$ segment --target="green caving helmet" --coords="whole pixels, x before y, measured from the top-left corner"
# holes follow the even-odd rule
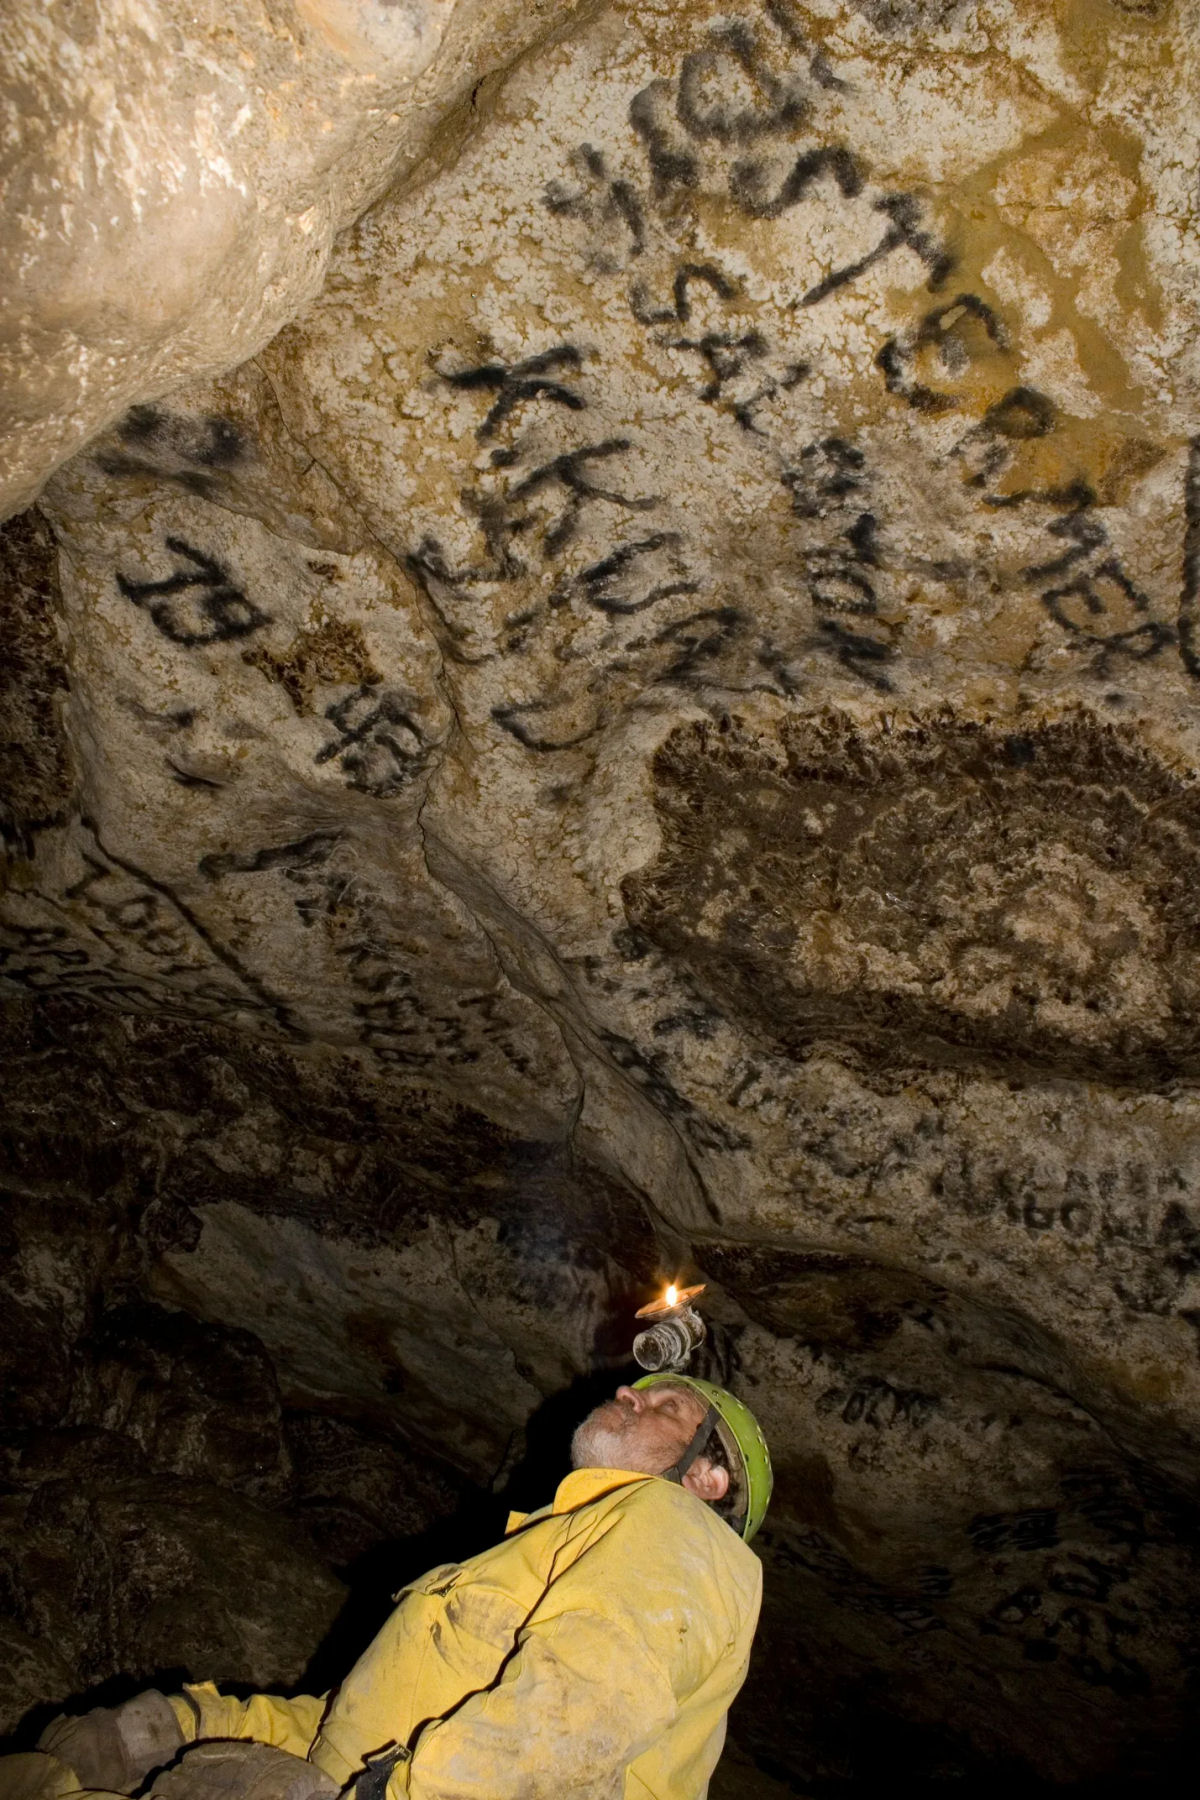
[[[644,1376],[631,1385],[638,1391],[666,1382],[693,1390],[705,1405],[716,1411],[726,1444],[731,1441],[741,1460],[746,1500],[743,1516],[735,1528],[747,1543],[753,1538],[767,1512],[773,1488],[773,1476],[769,1450],[762,1430],[750,1409],[730,1392],[701,1378],[664,1371]]]

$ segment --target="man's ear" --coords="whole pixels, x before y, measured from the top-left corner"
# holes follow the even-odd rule
[[[708,1503],[714,1503],[724,1498],[729,1488],[730,1478],[728,1470],[711,1462],[706,1457],[699,1457],[684,1475],[682,1481],[683,1487]]]

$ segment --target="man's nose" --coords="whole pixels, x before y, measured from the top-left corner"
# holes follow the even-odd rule
[[[643,1409],[644,1403],[642,1394],[628,1386],[619,1386],[614,1397],[618,1401],[630,1405],[635,1413],[639,1413]]]

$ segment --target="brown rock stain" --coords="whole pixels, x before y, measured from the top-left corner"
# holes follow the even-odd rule
[[[243,653],[243,661],[260,671],[269,680],[283,686],[298,714],[304,715],[313,712],[313,697],[317,687],[356,684],[373,687],[384,679],[371,660],[362,628],[357,622],[330,618],[299,633],[288,648],[280,653],[261,644]]]
[[[1078,251],[1090,270],[1101,258],[1096,246],[1082,243],[1088,229],[1099,229],[1112,267],[1111,295],[1125,322],[1154,332],[1163,324],[1164,302],[1144,255],[1141,218],[1151,205],[1141,177],[1141,144],[1131,132],[1112,124],[1096,126],[1066,112],[1047,127],[981,167],[943,200],[955,270],[949,285],[955,293],[975,295],[992,309],[1001,324],[1003,341],[985,340],[977,320],[960,329],[962,373],[953,385],[958,406],[980,418],[1023,381],[1027,347],[1066,332],[1099,407],[1089,418],[1061,412],[1052,431],[1019,444],[996,492],[1057,489],[1085,480],[1105,503],[1115,503],[1166,450],[1147,441],[1144,424],[1151,404],[1110,330],[1080,301]],[[1035,327],[995,290],[986,272],[1001,254],[1028,282],[1049,315]],[[1081,168],[1089,173],[1093,204],[1078,204],[1075,187]],[[1099,214],[1094,206],[1108,188],[1113,211]]]
[[[1192,993],[1200,974],[1200,925],[1192,896],[1199,820],[1194,793],[1133,738],[1081,713],[1014,733],[1000,726],[926,717],[870,731],[835,715],[788,723],[774,746],[752,741],[736,719],[717,732],[705,725],[679,726],[654,759],[663,846],[657,861],[622,884],[629,923],[680,962],[715,1002],[794,1055],[821,1038],[849,1044],[867,1059],[957,1065],[995,1062],[1141,1085],[1199,1066]],[[758,797],[765,785],[777,790],[769,805]]]

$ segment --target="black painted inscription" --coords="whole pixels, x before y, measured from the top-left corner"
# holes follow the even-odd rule
[[[723,144],[750,145],[804,123],[810,111],[807,83],[794,72],[777,73],[763,53],[758,34],[745,19],[730,19],[712,26],[708,47],[686,55],[681,63],[676,98],[676,114],[685,131],[697,140],[714,139]],[[739,87],[751,89],[746,103],[739,104],[734,96]]]
[[[985,502],[994,507],[1050,506],[1052,513],[1044,528],[1053,542],[1036,562],[1028,564],[1021,573],[1051,618],[1078,647],[1092,653],[1092,673],[1108,678],[1121,660],[1139,662],[1155,659],[1169,646],[1183,643],[1174,626],[1155,614],[1151,597],[1131,578],[1113,547],[1090,484],[1080,477],[1064,487],[985,496]],[[1021,405],[1020,417],[1049,419],[1050,413],[1036,413],[1029,390],[1017,390],[1008,400]],[[985,451],[973,482],[978,485],[997,472],[998,463]],[[977,428],[958,448],[978,449],[985,441]],[[1185,571],[1185,598],[1180,611],[1181,631],[1187,614]]]
[[[924,1427],[943,1404],[939,1397],[919,1390],[896,1385],[878,1377],[864,1376],[848,1387],[836,1387],[828,1390],[817,1400],[817,1411],[823,1413],[835,1412],[848,1425],[864,1424],[878,1431],[901,1423],[916,1428]]]
[[[1059,1542],[1058,1513],[1052,1509],[1047,1508],[1011,1513],[985,1514],[976,1515],[967,1526],[967,1533],[976,1549],[986,1553],[1008,1548],[1028,1552],[1055,1547]]]
[[[632,183],[623,177],[612,177],[604,154],[585,142],[570,157],[570,166],[580,185],[573,190],[557,180],[549,183],[545,192],[545,204],[551,213],[580,220],[587,224],[599,245],[613,239],[616,254],[600,250],[595,257],[598,265],[610,269],[619,265],[625,255],[640,257],[646,246],[646,225],[644,201]]]
[[[623,520],[656,511],[661,497],[640,492],[625,470],[637,445],[625,435],[579,442],[548,456],[525,434],[495,448],[475,484],[461,491],[461,520],[474,533],[479,549],[465,559],[452,557],[441,537],[427,532],[410,555],[408,566],[437,612],[447,635],[446,651],[465,664],[520,656],[548,634],[561,672],[531,691],[518,688],[492,711],[497,724],[526,748],[550,751],[580,743],[595,729],[600,707],[599,686],[635,658],[653,679],[682,658],[672,642],[659,637],[670,617],[701,591],[683,534]],[[587,395],[579,390],[583,359],[575,347],[559,344],[516,365],[491,364],[444,377],[456,387],[496,395],[477,433],[484,442],[507,430],[521,405],[549,401],[560,421],[587,410]],[[578,566],[578,552],[586,533],[609,547]],[[590,651],[573,642],[574,621],[591,619]],[[660,617],[665,610],[668,619],[648,628],[640,615]],[[526,588],[519,605],[509,593],[517,582]],[[603,661],[594,660],[604,633]]]
[[[444,377],[453,387],[494,391],[497,397],[476,434],[482,441],[496,436],[498,428],[524,404],[544,398],[574,411],[582,410],[586,403],[579,393],[555,378],[553,371],[560,369],[578,370],[583,363],[579,349],[570,344],[561,344],[513,365],[487,364],[448,374]]]
[[[678,579],[654,582],[651,572],[661,552],[668,563],[681,550],[682,538],[678,532],[655,532],[645,537],[621,544],[609,555],[583,570],[577,581],[585,603],[601,612],[616,616],[628,617],[644,611],[665,599],[698,593],[700,584],[693,580]]]
[[[871,480],[861,450],[838,436],[805,446],[794,464],[785,470],[782,479],[790,493],[794,512],[808,526],[799,564],[821,638],[843,667],[882,693],[893,686],[885,668],[895,655],[891,629],[879,615],[878,586],[882,561],[876,512],[861,505]]]
[[[410,697],[402,692],[364,684],[326,709],[324,717],[334,729],[334,739],[319,750],[314,760],[320,765],[336,759],[350,786],[378,797],[390,797],[409,785],[426,767],[434,746],[426,739]]]
[[[584,708],[582,719],[569,698],[564,702],[549,698],[502,704],[493,708],[492,715],[496,722],[524,748],[545,753],[573,748],[587,741],[595,732],[598,722],[595,710]]]
[[[133,407],[115,429],[119,447],[103,449],[96,454],[95,463],[104,473],[116,477],[144,477],[173,482],[198,497],[212,497],[219,489],[221,478],[226,477],[245,460],[246,448],[241,432],[231,421],[216,414],[197,418],[146,404]]]
[[[279,868],[290,871],[314,869],[325,864],[343,834],[337,831],[316,831],[299,840],[250,852],[214,853],[201,858],[198,864],[199,873],[215,881],[233,873],[259,873]]]
[[[793,140],[812,125],[814,100],[821,91],[843,85],[808,42],[801,18],[789,0],[769,0],[758,21],[722,18],[711,23],[700,47],[683,55],[675,76],[656,78],[631,98],[628,118],[645,167],[629,168],[610,152],[586,143],[572,154],[577,187],[551,181],[544,198],[550,212],[580,220],[591,232],[593,261],[610,274],[629,267],[628,302],[635,320],[654,330],[656,343],[697,357],[700,398],[727,411],[740,426],[768,438],[773,434],[761,415],[809,374],[810,359],[797,344],[768,336],[752,316],[712,320],[683,334],[660,328],[691,322],[697,284],[707,284],[714,301],[730,309],[740,304],[740,281],[716,264],[691,260],[684,249],[688,214],[677,205],[679,195],[695,189],[723,199],[750,217],[769,223],[803,204],[817,203],[834,211],[845,251],[856,236],[854,250],[812,277],[792,305],[802,311],[847,288],[896,251],[907,248],[926,266],[928,286],[936,290],[950,277],[952,258],[925,221],[924,205],[915,194],[872,187],[864,166],[846,144]],[[833,633],[845,650],[845,631]]]
[[[973,365],[1010,345],[1006,329],[994,310],[976,295],[966,292],[927,312],[911,332],[887,339],[875,358],[889,392],[902,396],[915,410],[935,415],[961,406],[962,393],[944,385],[946,377],[961,379]],[[996,421],[996,435],[1008,435],[1004,425]],[[1008,428],[1013,435],[1026,435]]]
[[[166,884],[106,848],[90,821],[84,820],[85,841],[63,846],[82,872],[49,903],[68,920],[66,924],[41,925],[6,919],[0,926],[0,978],[31,991],[68,990],[121,1010],[220,1020],[249,1013],[267,1028],[295,1040],[305,1036],[285,1004],[206,928],[200,917]]]
[[[675,1121],[697,1147],[703,1149],[732,1150],[746,1147],[749,1140],[724,1124],[701,1113],[670,1079],[666,1057],[660,1052],[643,1050],[630,1040],[616,1033],[606,1031],[600,1034],[605,1048],[614,1066],[627,1076],[653,1103],[658,1111]]]
[[[118,572],[115,579],[123,596],[148,613],[158,630],[173,642],[188,648],[248,637],[271,621],[270,616],[251,601],[219,562],[177,536],[167,536],[166,547],[181,563],[172,574],[158,581],[134,581]]]

